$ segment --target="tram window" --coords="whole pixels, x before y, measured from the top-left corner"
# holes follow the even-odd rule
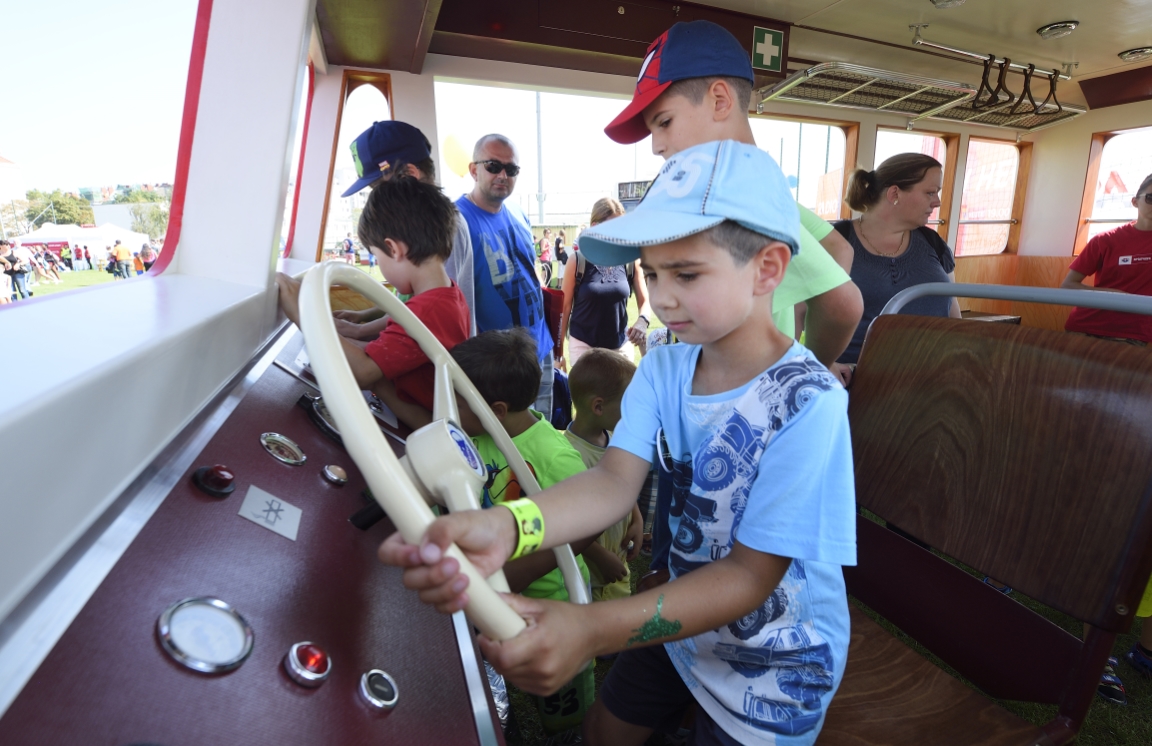
[[[197,6],[194,0],[155,3],[144,0],[125,0],[115,3],[4,3],[4,58],[10,62],[4,82],[5,100],[10,103],[0,133],[0,236],[14,243],[22,268],[14,287],[17,298],[44,296],[133,276],[158,259],[166,265],[163,243],[167,229]],[[128,250],[116,274],[103,271],[117,243]],[[91,256],[87,262],[78,254],[86,245]]]
[[[890,157],[904,153],[919,153],[931,156],[941,163],[945,172],[947,171],[948,159],[947,145],[943,137],[880,128],[877,131],[874,164],[874,168]],[[938,227],[942,224],[940,207],[933,211],[928,220],[928,226]],[[949,181],[945,177],[941,197],[942,208],[947,201],[946,196],[950,194]]]
[[[593,204],[602,197],[620,198],[620,184],[651,181],[665,161],[652,153],[650,138],[629,146],[616,143],[605,137],[601,128],[619,114],[628,99],[437,80],[435,84],[437,133],[439,140],[438,178],[446,194],[454,199],[472,190],[474,183],[468,170],[475,142],[486,133],[501,133],[516,145],[521,169],[508,202],[519,206],[536,229],[564,230],[569,244],[589,218]]]
[[[1103,146],[1100,152],[1090,212],[1086,215],[1087,231],[1080,231],[1076,249],[1078,254],[1088,239],[1136,219],[1137,211],[1132,205],[1131,200],[1143,179],[1152,172],[1152,126],[1103,136],[1097,135],[1095,139],[1103,140]]]
[[[969,143],[960,210],[959,226],[955,248],[957,256],[1000,254],[1007,246],[1011,224],[1016,184],[1020,162],[1020,151],[1013,143],[973,139]]]
[[[340,114],[339,134],[333,161],[324,229],[317,260],[341,258],[342,242],[349,233],[355,243],[358,221],[370,191],[362,190],[348,197],[340,197],[359,177],[349,148],[355,138],[377,121],[391,119],[391,108],[387,93],[390,79],[386,76],[363,81],[346,75],[344,85],[347,92]]]
[[[798,202],[827,220],[841,219],[841,204],[843,192],[846,137],[844,130],[838,126],[754,116],[749,119],[757,145],[776,159],[786,177],[793,194]]]

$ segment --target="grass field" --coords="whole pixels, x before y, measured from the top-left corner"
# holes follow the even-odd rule
[[[57,284],[41,281],[36,286],[28,286],[34,297],[58,293],[65,291],[115,281],[113,275],[101,270],[65,272],[60,273],[62,284]]]

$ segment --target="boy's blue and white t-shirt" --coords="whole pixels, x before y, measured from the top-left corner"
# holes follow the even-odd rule
[[[700,705],[728,734],[744,743],[809,744],[815,742],[828,705],[844,673],[849,641],[849,614],[841,566],[856,563],[854,481],[845,389],[807,349],[795,342],[781,359],[748,384],[721,394],[698,396],[690,393],[700,346],[681,344],[654,349],[644,358],[623,399],[622,417],[610,443],[672,472],[674,487],[670,512],[671,547],[668,566],[673,579],[729,554],[736,540],[747,547],[793,560],[782,581],[764,604],[745,617],[723,627],[664,645],[672,661]]]

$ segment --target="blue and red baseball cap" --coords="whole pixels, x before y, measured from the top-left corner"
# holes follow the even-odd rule
[[[418,128],[401,121],[388,120],[377,122],[358,136],[350,146],[359,179],[340,196],[348,197],[383,177],[385,172],[397,163],[417,163],[430,157],[431,146],[427,138]]]
[[[754,84],[754,77],[749,54],[730,32],[713,22],[702,20],[676,23],[650,45],[641,69],[632,101],[604,130],[612,140],[622,144],[632,144],[642,140],[650,134],[642,115],[644,109],[659,97],[673,82],[696,77],[730,77],[747,79]]]

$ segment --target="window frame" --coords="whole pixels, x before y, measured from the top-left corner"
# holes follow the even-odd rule
[[[1106,131],[1093,133],[1091,137],[1088,163],[1082,195],[1081,205],[1071,255],[1076,256],[1082,252],[1089,240],[1092,213],[1094,208],[1096,187],[1098,181],[1104,147],[1113,138],[1132,129]]]
[[[342,76],[340,98],[336,116],[328,173],[315,257],[316,262],[323,262],[324,241],[329,213],[337,150],[339,143],[344,109],[351,94],[360,87],[366,85],[376,88],[384,97],[388,105],[389,117],[393,119],[393,105],[391,78],[390,73],[365,70],[357,70],[345,69]]]
[[[889,131],[899,134],[910,134],[923,136],[938,137],[945,143],[945,154],[944,172],[946,176],[941,189],[938,222],[932,227],[944,240],[948,240],[949,225],[952,217],[955,189],[958,173],[958,157],[961,134],[919,129],[912,130],[895,126],[879,125],[876,128],[876,139],[878,139],[881,131]],[[874,161],[873,170],[878,165]]]
[[[968,141],[969,145],[974,141],[1015,147],[1018,154],[1018,165],[1009,220],[1009,232],[1004,249],[996,254],[979,254],[971,256],[995,256],[1018,253],[1025,202],[1033,148],[1033,143],[1023,141],[1017,142],[993,137],[977,136],[969,136]],[[968,179],[968,161],[966,153],[965,167],[960,189],[960,198],[961,204]],[[957,217],[957,229],[966,222]],[[957,244],[959,243],[959,233],[957,233]],[[953,251],[959,251],[958,244]]]
[[[758,113],[750,111],[749,118],[769,119],[792,123],[805,123],[838,128],[843,132],[845,139],[843,173],[840,200],[840,219],[848,219],[852,218],[852,212],[844,199],[844,192],[852,171],[857,167],[859,146],[860,122],[838,119],[804,116],[792,116],[780,114]]]

